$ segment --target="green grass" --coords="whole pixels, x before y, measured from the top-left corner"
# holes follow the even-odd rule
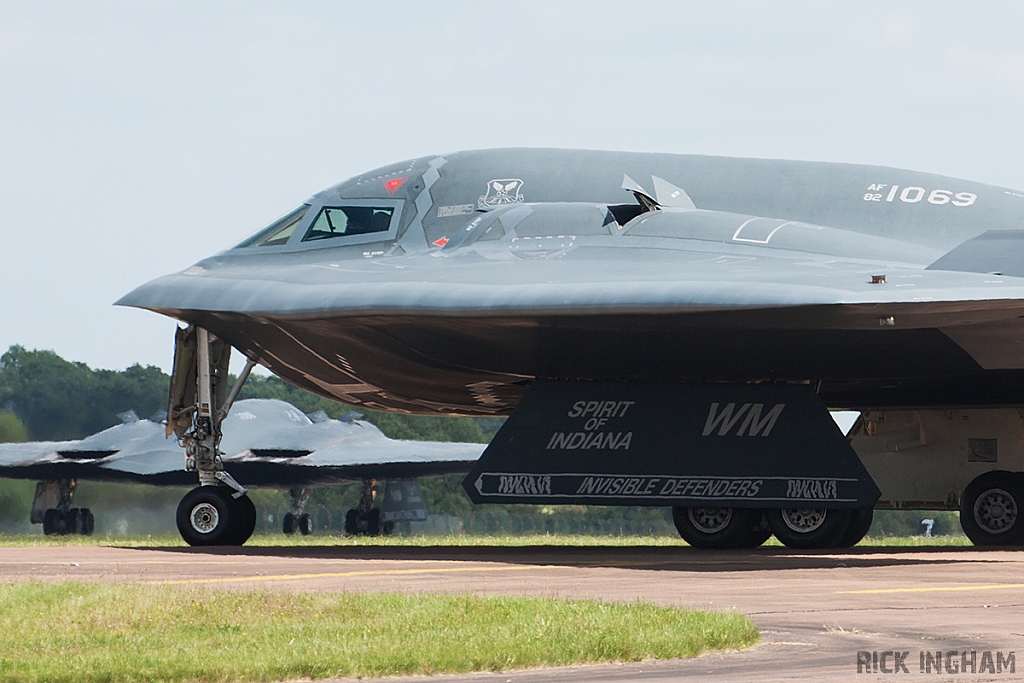
[[[928,538],[921,536],[894,536],[866,537],[859,545],[866,546],[903,547],[970,547],[974,545],[965,534],[950,534]]]
[[[382,537],[350,537],[339,535],[286,536],[282,534],[254,535],[245,545],[258,547],[323,546],[463,546],[467,547],[482,546],[513,547],[536,546],[588,546],[631,547],[652,546],[685,547],[686,543],[676,536],[633,536],[524,534],[520,535],[426,535]],[[0,547],[33,546],[101,546],[105,545],[125,547],[185,547],[184,543],[176,533],[150,536],[136,536],[50,537],[39,534],[7,535],[0,533]],[[960,533],[929,538],[921,536],[868,536],[859,545],[870,547],[962,547],[971,545],[969,539]],[[765,547],[782,547],[774,537],[765,543]]]
[[[69,583],[43,584],[0,584],[0,682],[215,681],[265,681],[300,678],[357,677],[490,671],[570,664],[692,657],[704,651],[737,649],[756,643],[760,637],[751,622],[741,614],[686,611],[643,603],[611,604],[591,601],[495,597],[337,593],[299,595],[268,592],[237,592],[151,586],[141,587]]]

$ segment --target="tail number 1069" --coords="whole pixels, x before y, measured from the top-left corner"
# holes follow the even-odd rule
[[[966,192],[954,192],[949,190],[939,189],[929,191],[924,188],[916,186],[908,186],[901,189],[899,185],[873,184],[868,187],[868,192],[863,196],[864,201],[887,202],[893,202],[897,199],[904,203],[916,204],[924,200],[931,204],[938,205],[950,204],[959,207],[966,207],[974,204],[977,198],[976,193]]]

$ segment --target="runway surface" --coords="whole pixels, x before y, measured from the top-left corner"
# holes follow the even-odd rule
[[[857,652],[908,652],[900,678],[961,681],[1024,680],[1024,552],[965,548],[861,548],[835,553],[763,548],[753,551],[705,552],[676,547],[303,547],[211,549],[140,549],[109,547],[0,547],[0,581],[63,580],[209,586],[221,589],[307,591],[387,591],[525,595],[628,601],[641,600],[671,606],[744,612],[757,623],[764,644],[741,652],[678,661],[541,670],[438,678],[430,681],[511,681],[518,683],[649,680],[686,681],[864,680],[889,677],[881,672],[857,673]],[[958,666],[962,651],[976,651],[978,672],[920,672],[921,652],[959,653],[943,665]],[[985,652],[1021,657],[1013,672],[980,672]],[[890,653],[880,667],[895,667]]]

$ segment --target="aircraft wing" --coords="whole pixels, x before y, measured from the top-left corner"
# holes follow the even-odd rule
[[[325,419],[314,421],[286,401],[251,399],[236,402],[224,423],[226,437],[221,444],[225,462],[235,479],[246,486],[286,487],[349,482],[367,478],[408,478],[448,473],[465,473],[482,452],[484,444],[421,442],[389,439],[371,423],[355,419],[346,421]],[[164,425],[144,419],[112,427],[82,440],[0,445],[0,477],[40,480],[75,479],[187,486],[195,483],[195,474],[183,471],[184,451],[173,438],[166,438]]]

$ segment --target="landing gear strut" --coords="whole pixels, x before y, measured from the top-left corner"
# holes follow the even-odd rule
[[[310,495],[311,490],[303,487],[296,487],[289,490],[292,502],[292,507],[291,511],[285,514],[283,521],[283,532],[287,535],[291,535],[298,531],[304,536],[312,533],[313,526],[310,516],[303,511]]]
[[[380,520],[380,508],[372,508],[377,494],[377,481],[373,479],[363,479],[359,506],[348,510],[345,520],[345,533],[351,536],[359,535],[368,536],[379,536],[382,532],[382,526]]]
[[[188,493],[179,504],[176,516],[177,527],[183,539],[191,545],[243,545],[255,528],[256,510],[245,489],[224,469],[219,446],[222,435],[220,426],[256,362],[250,359],[230,391],[226,391],[231,347],[201,328],[191,326],[177,331],[168,410],[168,437],[173,432],[185,448],[186,470],[197,473],[200,485]]]

